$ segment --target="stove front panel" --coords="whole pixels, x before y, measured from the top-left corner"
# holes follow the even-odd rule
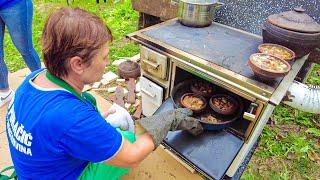
[[[206,131],[200,135],[195,137],[191,135],[185,131],[176,131],[174,132],[169,132],[163,144],[166,147],[185,161],[193,167],[204,175],[211,179],[220,179],[223,177],[244,143],[244,141],[229,132],[225,131]],[[155,113],[156,114],[174,109],[172,98],[168,98]]]
[[[214,23],[211,26],[203,28],[193,28],[181,25],[177,20],[172,23],[166,24],[143,32],[143,34],[159,41],[167,44],[175,48],[218,65],[250,79],[261,82],[254,74],[253,73],[247,63],[251,54],[256,53],[258,45],[262,43],[262,38],[258,36],[231,28],[220,24]],[[269,82],[262,82],[263,83],[275,88],[277,87],[283,78],[277,78],[276,80]]]
[[[244,141],[238,138],[229,132],[225,131],[216,131],[218,132],[209,131],[205,132],[199,136],[195,137],[184,131],[177,131],[175,132],[169,132],[164,142],[166,145],[171,147],[174,151],[178,152],[181,157],[198,168],[208,176],[215,179],[221,179],[225,174],[227,170],[237,155],[242,146]]]

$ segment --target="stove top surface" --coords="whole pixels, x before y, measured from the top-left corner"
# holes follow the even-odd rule
[[[205,60],[213,63],[255,81],[261,82],[274,88],[278,86],[283,78],[278,78],[269,82],[264,82],[254,75],[247,63],[251,54],[258,52],[257,46],[262,43],[262,38],[258,36],[248,33],[216,23],[213,23],[211,26],[203,28],[194,28],[181,25],[178,21],[174,21],[171,23],[167,23],[158,27],[143,32],[143,34],[152,38],[160,41],[168,45]]]

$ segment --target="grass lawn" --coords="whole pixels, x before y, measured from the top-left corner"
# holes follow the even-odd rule
[[[270,124],[266,126],[262,134],[260,143],[242,178],[245,179],[320,179],[320,116],[299,111],[283,105],[279,105],[275,110],[270,120]],[[115,39],[110,50],[110,57],[111,61],[124,57],[130,57],[140,52],[138,46],[127,41],[124,37],[128,33],[136,31],[137,27],[138,13],[132,10],[130,0],[116,1],[113,3],[104,3],[96,4],[94,0],[87,1],[74,0],[73,6],[77,6],[94,13],[101,17],[111,29]],[[60,7],[67,5],[66,0],[34,0],[33,42],[37,52],[40,52],[40,39],[45,20],[50,12]],[[4,38],[5,50],[5,61],[11,73],[22,68],[26,67],[22,60],[20,55],[13,45],[7,31]],[[316,85],[320,85],[320,65],[316,65],[311,74],[308,83]],[[115,67],[109,66],[109,70],[115,71]]]

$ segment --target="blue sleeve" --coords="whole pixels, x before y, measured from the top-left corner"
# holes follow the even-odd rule
[[[76,158],[93,162],[99,162],[107,160],[115,156],[122,146],[123,141],[122,136],[117,130],[108,123],[105,120],[98,112],[85,108],[79,109],[69,117],[76,121],[76,122],[65,134],[60,141],[60,147],[68,154]]]

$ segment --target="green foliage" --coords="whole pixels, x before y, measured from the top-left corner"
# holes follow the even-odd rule
[[[121,47],[115,47],[118,45],[113,45],[110,49],[109,53],[109,57],[111,61],[112,62],[118,59],[131,57],[139,53],[139,46],[133,43],[128,43]]]
[[[320,86],[320,64],[316,64],[313,69],[307,81],[308,84],[311,84]]]
[[[126,34],[133,32],[137,30],[137,27],[138,13],[132,9],[130,0],[126,0],[119,3],[114,4],[111,10],[104,13],[103,13],[102,17],[106,20],[107,24],[110,28],[116,41],[123,38]]]
[[[246,172],[242,175],[241,180],[254,180],[258,178],[252,173],[251,173]]]
[[[116,43],[118,44],[114,44],[110,47],[109,54],[110,64],[108,67],[108,71],[113,71],[111,72],[117,73],[117,67],[111,64],[114,60],[132,57],[133,56],[139,53],[139,46],[133,43],[128,43],[124,44]],[[124,47],[116,47],[120,45]]]
[[[317,137],[320,138],[320,129],[314,128],[310,128],[305,132],[312,134]]]
[[[295,112],[294,111],[296,110],[287,107],[285,106],[279,105],[281,106],[277,106],[274,111],[272,117],[273,115],[273,117],[276,121],[276,122],[280,123],[284,123],[284,124],[291,121],[291,122],[294,121],[294,116]]]
[[[130,106],[130,108],[128,110],[129,114],[134,114],[135,110],[136,112],[136,107],[132,106]]]
[[[130,0],[112,1],[108,1],[108,3],[104,3],[102,0],[98,5],[95,0],[85,1],[78,0],[74,0],[71,7],[78,7],[84,9],[97,15],[102,18],[104,22],[108,25],[112,32],[114,37],[114,41],[110,48],[110,59],[113,60],[117,59],[117,57],[129,57],[139,53],[138,46],[132,43],[122,42],[126,34],[136,31],[137,27],[138,13],[132,9]],[[59,8],[67,6],[67,0],[34,0],[33,33],[33,43],[36,50],[41,57],[41,36],[45,21],[50,13]],[[10,72],[13,72],[26,67],[21,56],[14,46],[9,35],[6,30],[4,40],[4,47],[5,61],[7,65]],[[111,70],[114,71],[114,67],[110,67]]]
[[[107,68],[107,70],[117,74],[117,69],[118,71],[117,66],[111,64],[111,66],[110,64]]]
[[[255,179],[305,179],[303,178],[312,179],[320,175],[317,169],[320,168],[318,163],[314,161],[314,157],[310,157],[310,154],[315,153],[316,157],[319,156],[320,152],[318,145],[317,146],[320,131],[319,126],[319,116],[311,113],[302,112],[283,105],[279,105],[275,109],[271,118],[276,124],[271,126],[267,125],[264,129],[261,138],[259,146],[255,153],[254,159],[258,159],[258,160],[250,162],[246,172],[244,173],[243,177],[250,179],[254,178]],[[267,164],[260,163],[271,158],[276,160],[271,164],[265,163]],[[259,171],[261,164],[267,166],[268,170]]]
[[[298,159],[294,161],[293,166],[293,167],[297,169],[299,173],[302,173],[307,172],[311,165],[308,159],[302,158],[303,159]]]

